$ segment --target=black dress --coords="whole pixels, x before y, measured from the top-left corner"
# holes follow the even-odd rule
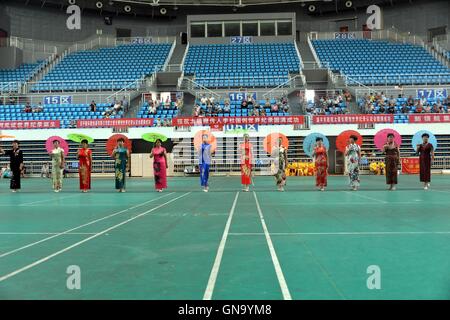
[[[17,190],[21,188],[21,171],[20,166],[23,162],[23,154],[21,150],[19,149],[15,149],[17,150],[9,150],[5,152],[5,156],[6,155],[10,157],[10,165],[12,173],[12,176],[10,182],[10,189]]]

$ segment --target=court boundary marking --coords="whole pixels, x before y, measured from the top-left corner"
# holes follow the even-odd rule
[[[341,235],[345,236],[347,235],[351,236],[356,235],[368,235],[366,236],[375,235],[438,235],[440,234],[445,235],[450,234],[450,231],[410,231],[412,232],[404,231],[391,231],[393,232],[386,231],[382,231],[378,232],[376,231],[374,232],[304,232],[270,233],[271,236],[301,236],[306,235],[304,236],[315,235],[319,236],[334,235]],[[265,235],[264,233],[229,233],[230,236],[260,236]]]
[[[155,207],[130,218],[97,233],[96,234],[84,239],[73,244],[36,261],[12,272],[0,277],[0,282],[2,282],[25,271],[43,263],[57,256],[70,250],[83,244],[84,243],[96,238],[103,234],[115,229],[130,222],[146,215],[171,203],[186,196],[192,192],[188,192],[181,195]]]
[[[254,198],[256,203],[257,210],[259,215],[260,221],[262,225],[264,233],[271,257],[282,293],[284,300],[292,300],[292,298],[287,285],[281,266],[279,261],[268,230],[257,196],[255,191],[253,191]]]
[[[229,214],[219,246],[217,252],[212,269],[211,270],[206,289],[204,293],[203,300],[211,300],[220,268],[223,255],[231,224],[232,218],[233,218],[236,206],[240,194],[239,190],[236,194],[231,208]]]
[[[68,229],[60,233],[51,236],[23,246],[9,251],[8,252],[0,253],[0,259],[15,253],[36,245],[55,238],[68,233],[79,229],[96,223],[100,221],[108,219],[115,216],[135,209],[157,200],[164,198],[175,193],[172,192],[156,198],[150,200],[119,211],[103,217],[98,219],[92,220],[86,223],[73,228]]]

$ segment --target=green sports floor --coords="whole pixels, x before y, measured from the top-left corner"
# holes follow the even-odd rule
[[[250,193],[240,191],[240,177],[211,177],[209,193],[201,192],[197,178],[169,177],[169,189],[161,194],[154,192],[152,179],[131,179],[127,181],[127,193],[119,194],[113,191],[114,182],[110,179],[93,179],[93,192],[86,194],[78,192],[78,179],[66,179],[62,193],[51,193],[50,179],[23,179],[23,190],[16,194],[10,194],[8,180],[0,180],[0,299],[404,299],[450,299],[450,176],[434,175],[430,190],[424,192],[416,176],[400,176],[397,191],[387,192],[383,176],[362,176],[361,191],[349,192],[346,177],[331,176],[327,192],[315,191],[313,177],[289,177],[285,193],[275,191],[273,177],[256,177]],[[71,266],[76,266],[76,274],[80,289],[68,289],[74,275],[69,272]],[[376,284],[375,290],[369,284]]]

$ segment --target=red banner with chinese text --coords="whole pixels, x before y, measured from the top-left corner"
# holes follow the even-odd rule
[[[172,126],[213,126],[217,128],[219,125],[236,124],[240,125],[245,124],[272,125],[281,125],[300,124],[304,123],[304,116],[294,116],[277,116],[255,117],[247,117],[243,116],[239,117],[176,117],[172,119]]]
[[[153,118],[142,119],[138,118],[125,118],[121,119],[107,119],[85,120],[77,120],[77,128],[85,128],[114,127],[149,127],[153,126]]]
[[[450,122],[450,114],[413,114],[409,115],[409,123],[446,123]]]
[[[322,115],[312,116],[312,123],[315,124],[357,124],[378,123],[394,123],[394,115],[390,114],[382,114],[378,115],[368,114],[355,114],[353,115]]]
[[[419,174],[420,172],[420,165],[419,158],[417,157],[409,157],[405,158],[401,158],[402,169],[402,173],[407,174]]]
[[[28,121],[0,121],[0,130],[11,130],[32,129],[55,129],[60,128],[60,121],[58,120],[30,120]]]

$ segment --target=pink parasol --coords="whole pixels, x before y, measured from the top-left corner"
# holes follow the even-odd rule
[[[67,156],[69,152],[69,147],[67,142],[62,138],[58,136],[51,136],[46,140],[46,144],[45,144],[47,152],[50,153],[52,152],[54,148],[53,145],[53,141],[58,140],[60,144],[60,146],[64,151],[64,155]]]
[[[394,134],[394,140],[396,144],[400,147],[400,146],[402,142],[402,138],[400,134],[396,131],[394,129],[386,128],[388,129],[383,129],[377,132],[374,137],[374,143],[378,150],[383,151],[383,147],[385,144],[387,140],[387,135],[390,133]]]

